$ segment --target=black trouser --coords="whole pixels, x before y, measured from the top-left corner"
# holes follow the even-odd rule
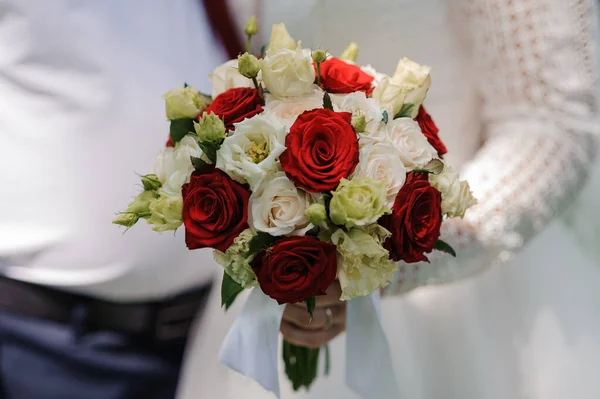
[[[8,309],[14,307],[2,302],[0,292],[0,399],[174,399],[187,334],[177,339],[161,341],[150,335],[125,333],[99,327],[90,329],[83,319],[75,317],[68,321],[59,321],[41,317],[35,317]],[[34,314],[45,313],[42,305]]]

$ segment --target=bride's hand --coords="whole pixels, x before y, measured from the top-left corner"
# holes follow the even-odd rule
[[[337,280],[327,291],[326,295],[316,297],[316,305],[313,314],[312,323],[310,320],[305,303],[290,304],[286,305],[280,329],[286,341],[301,346],[312,348],[317,348],[326,344],[338,335],[345,329],[346,321],[346,303],[340,301],[341,289]]]

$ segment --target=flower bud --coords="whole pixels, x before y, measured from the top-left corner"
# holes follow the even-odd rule
[[[352,125],[357,133],[361,133],[365,132],[366,126],[367,124],[365,115],[360,115],[356,116],[353,116],[351,122]]]
[[[157,194],[153,191],[143,191],[129,204],[125,212],[126,213],[133,213],[138,215],[138,217],[147,217],[149,214],[149,207],[152,201],[157,198]]]
[[[148,190],[152,191],[157,190],[163,185],[155,174],[149,174],[147,175],[142,176],[141,180],[144,188],[144,190]]]
[[[212,142],[210,143],[218,142],[222,140],[226,137],[226,130],[223,121],[216,115],[211,111],[208,115],[205,111],[202,116],[199,120],[199,122],[194,122],[194,128],[200,142]]]
[[[320,63],[325,61],[327,57],[327,53],[323,50],[321,49],[317,49],[312,52],[312,60],[316,63]]]
[[[317,203],[313,203],[306,209],[305,214],[311,224],[317,225],[327,220],[327,213],[326,208],[323,204]]]
[[[244,31],[247,36],[252,36],[256,35],[258,31],[258,27],[256,18],[257,17],[253,16],[248,19],[248,20],[245,25]]]
[[[250,79],[255,78],[260,70],[260,65],[257,58],[253,55],[247,52],[238,57],[238,69],[240,74],[245,77]]]
[[[129,228],[136,224],[139,219],[138,215],[134,213],[129,212],[125,212],[120,214],[111,222],[114,224],[124,226]]]
[[[194,119],[207,107],[208,103],[205,97],[199,93],[196,89],[189,87],[172,89],[163,95],[165,102],[166,117],[170,120],[189,118]]]
[[[359,47],[357,43],[351,41],[345,49],[341,54],[339,58],[343,60],[350,61],[355,61],[358,55]]]
[[[280,49],[287,49],[292,50],[296,49],[297,45],[293,38],[289,34],[284,24],[280,22],[280,24],[273,24],[268,48],[267,55],[269,55],[274,52],[276,52]]]

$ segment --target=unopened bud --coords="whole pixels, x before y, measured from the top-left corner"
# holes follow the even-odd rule
[[[134,213],[129,212],[125,212],[120,214],[111,222],[114,224],[124,226],[129,228],[136,224],[139,219],[138,215]]]
[[[149,174],[147,175],[142,176],[141,180],[144,188],[144,190],[148,190],[152,191],[157,190],[163,185],[155,174]]]
[[[226,137],[226,131],[224,123],[219,117],[212,112],[208,113],[204,112],[198,122],[194,122],[194,128],[200,142],[211,143],[218,143]]]
[[[339,58],[343,60],[351,61],[355,61],[358,55],[359,47],[357,43],[353,42],[351,42],[342,53]]]
[[[311,224],[317,225],[326,220],[327,218],[327,214],[326,207],[322,204],[317,203],[313,203],[306,209],[305,214]]]
[[[366,120],[365,115],[361,115],[357,116],[353,116],[351,122],[352,125],[357,133],[362,133],[365,131],[366,127]]]
[[[140,217],[144,217],[149,215],[149,209],[150,203],[159,196],[153,191],[143,191],[129,204],[125,212],[126,213],[135,213]]]
[[[281,24],[273,24],[267,54],[268,55],[272,52],[276,52],[280,49],[296,49],[297,45],[293,38],[289,34],[284,24],[280,23]]]
[[[244,31],[247,36],[252,36],[256,35],[258,31],[258,27],[256,18],[257,17],[253,16],[247,20],[244,30]]]
[[[253,55],[247,52],[238,57],[238,69],[240,74],[250,79],[255,78],[260,70],[260,65],[257,58]]]
[[[317,49],[312,52],[312,60],[316,63],[320,63],[325,61],[327,57],[327,53],[323,50],[321,49]]]

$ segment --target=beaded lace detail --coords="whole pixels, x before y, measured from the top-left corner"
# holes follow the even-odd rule
[[[478,75],[478,89],[483,101],[482,114],[485,142],[474,158],[461,170],[461,178],[468,180],[479,203],[468,211],[464,219],[452,219],[445,222],[441,238],[452,245],[458,253],[458,258],[436,252],[429,256],[431,263],[401,264],[397,279],[388,292],[401,293],[421,285],[450,282],[476,273],[493,264],[510,260],[523,245],[569,205],[582,188],[595,155],[597,129],[595,43],[591,36],[596,14],[593,0],[473,0],[465,2],[461,13],[467,28],[473,63]]]

